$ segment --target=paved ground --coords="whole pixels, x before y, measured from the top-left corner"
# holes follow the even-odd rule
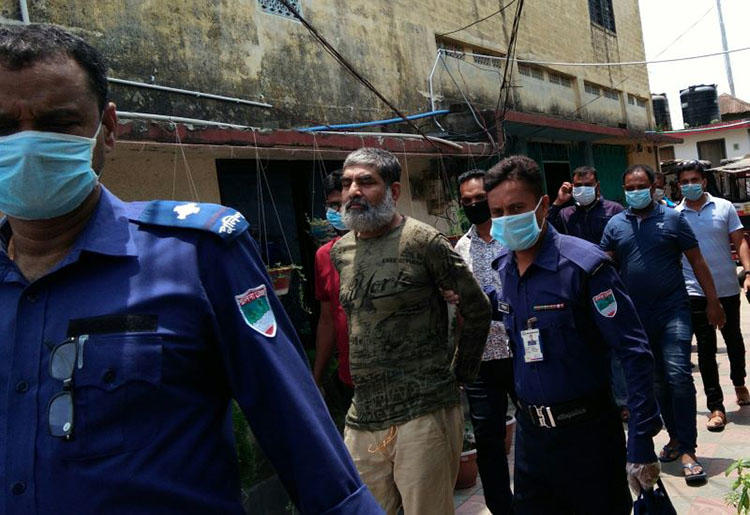
[[[739,457],[750,458],[750,405],[740,408],[735,401],[734,390],[729,377],[729,364],[720,334],[718,359],[729,423],[722,433],[709,433],[705,428],[707,412],[700,375],[696,367],[693,374],[698,392],[698,411],[697,415],[698,431],[698,458],[705,467],[709,478],[705,485],[697,487],[689,487],[682,478],[679,463],[663,464],[662,478],[679,515],[733,514],[737,512],[725,504],[724,497],[730,490],[731,479],[724,476],[725,469]],[[480,481],[471,489],[455,491],[454,500],[457,515],[481,515],[490,514],[485,505]],[[743,298],[741,315],[743,334],[750,355],[750,305]],[[664,430],[655,438],[655,445],[658,451],[669,440],[667,434]],[[696,348],[694,343],[692,360],[697,366],[697,357]],[[509,459],[512,468],[512,455]]]

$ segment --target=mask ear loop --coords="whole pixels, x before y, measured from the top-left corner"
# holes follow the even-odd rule
[[[101,179],[104,170],[103,165],[99,175],[93,170],[93,166],[94,150],[96,146],[98,137],[100,133],[103,123],[103,114],[102,114],[97,128],[94,135],[91,139],[90,155],[91,169],[97,177],[97,182],[101,184]]]

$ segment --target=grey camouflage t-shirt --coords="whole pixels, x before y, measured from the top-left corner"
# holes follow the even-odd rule
[[[470,380],[476,375],[489,328],[490,312],[489,302],[460,256],[455,253],[446,239],[430,226],[406,217],[401,225],[378,238],[358,239],[352,231],[336,243],[331,252],[332,261],[340,274],[340,300],[349,321],[350,369],[356,391],[346,421],[350,427],[368,430],[384,429],[459,402],[457,379]],[[447,307],[438,288],[452,289],[460,295],[459,309],[464,319],[458,351],[449,337]]]

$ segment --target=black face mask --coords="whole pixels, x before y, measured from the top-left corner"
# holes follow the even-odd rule
[[[487,200],[483,200],[468,206],[462,206],[464,213],[469,221],[474,225],[478,225],[488,221],[491,217],[489,206]]]

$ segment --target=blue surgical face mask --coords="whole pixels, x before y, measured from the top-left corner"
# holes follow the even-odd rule
[[[699,184],[689,184],[681,185],[680,188],[683,196],[690,201],[694,201],[699,199],[704,193],[703,189],[702,184],[698,183]]]
[[[652,202],[651,191],[649,187],[645,189],[641,189],[630,191],[625,191],[626,202],[631,208],[636,209],[643,209],[647,207]]]
[[[101,127],[101,122],[93,138],[50,132],[24,131],[0,138],[0,211],[12,217],[30,220],[54,218],[68,213],[79,207],[95,187],[98,179],[92,168],[92,158],[97,136]]]
[[[665,196],[665,190],[660,188],[655,188],[654,190],[653,199],[658,202],[660,202]]]
[[[336,230],[343,231],[347,230],[346,226],[343,222],[341,214],[337,211],[329,207],[326,211],[326,218],[329,222]]]
[[[492,223],[490,234],[498,243],[512,251],[521,250],[525,250],[533,246],[538,239],[541,232],[541,228],[538,223],[536,217],[536,212],[541,203],[541,198],[534,210],[516,215],[509,215],[496,218],[492,218]]]
[[[573,187],[572,195],[576,202],[582,206],[586,206],[592,203],[596,198],[596,186],[580,186],[578,187]]]

